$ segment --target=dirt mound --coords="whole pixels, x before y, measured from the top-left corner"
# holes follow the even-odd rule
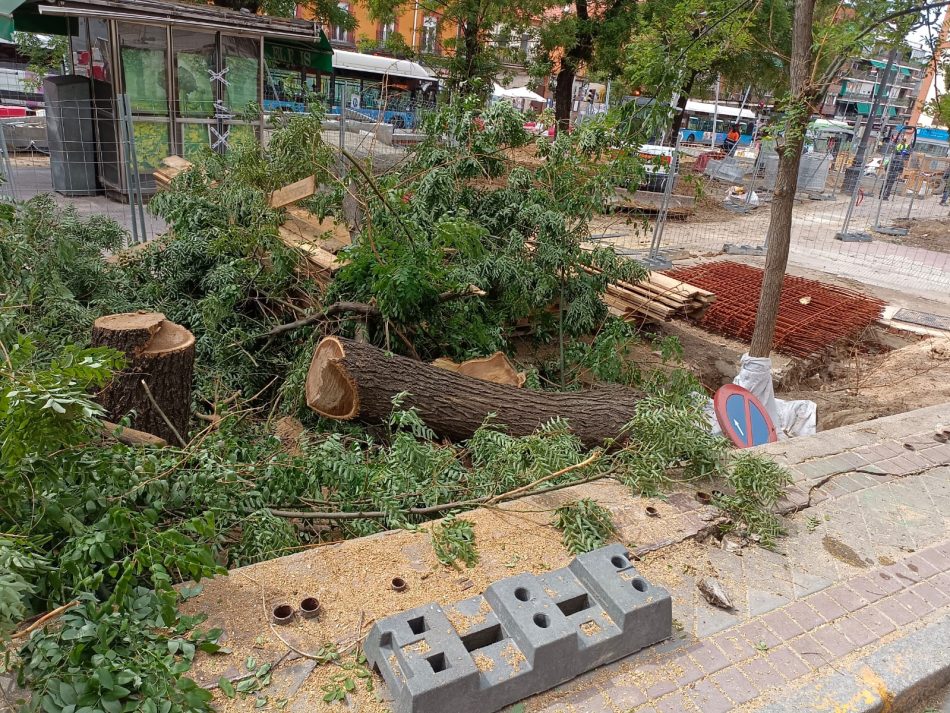
[[[800,387],[779,395],[784,398],[800,398],[814,400],[818,405],[818,421],[819,431],[947,402],[950,402],[950,336],[927,339],[888,353],[855,355],[839,361],[830,368],[802,383]]]

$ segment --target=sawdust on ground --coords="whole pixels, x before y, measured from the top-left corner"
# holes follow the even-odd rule
[[[571,556],[562,545],[560,533],[551,524],[554,509],[563,502],[591,496],[610,509],[618,526],[618,540],[629,547],[663,540],[689,531],[691,514],[683,498],[678,506],[656,499],[633,498],[625,487],[610,480],[598,482],[523,499],[493,509],[483,508],[464,514],[474,527],[480,562],[460,579],[458,570],[439,564],[429,543],[428,524],[415,532],[399,531],[328,545],[233,571],[229,575],[205,582],[201,595],[182,604],[185,613],[207,612],[206,627],[220,627],[226,632],[222,643],[233,653],[213,656],[199,655],[192,673],[201,685],[212,686],[222,675],[232,679],[247,673],[243,664],[250,655],[261,664],[278,660],[290,648],[312,656],[330,642],[344,655],[341,664],[352,663],[358,645],[377,619],[435,601],[453,618],[451,603],[482,593],[492,582],[523,572],[538,574],[568,565]],[[637,568],[647,580],[668,588],[675,586],[684,574],[709,569],[700,544],[688,541],[644,556]],[[307,702],[310,711],[340,711],[339,705],[322,702],[326,687],[338,685],[341,676],[354,676],[338,664],[318,665],[292,700]],[[298,618],[289,626],[273,627],[269,622],[271,608],[286,601],[296,606],[307,596],[316,596],[323,604],[320,618],[305,620]],[[387,710],[375,692],[367,692],[358,678],[353,678],[358,688],[346,695],[353,706],[370,713]],[[253,710],[256,697],[227,699],[216,688],[216,701],[222,713]],[[525,664],[522,654],[513,647],[506,655],[507,664],[516,671]],[[389,583],[397,575],[409,584],[405,591],[395,593]],[[480,611],[466,621],[451,619],[454,625],[465,628],[487,613]],[[659,509],[660,517],[647,517],[645,510],[647,504]]]

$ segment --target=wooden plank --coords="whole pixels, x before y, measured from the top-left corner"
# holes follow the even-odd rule
[[[690,297],[694,296],[705,297],[715,299],[714,293],[675,279],[658,272],[651,272],[649,278],[651,282],[668,291],[675,291]]]
[[[656,212],[661,211],[664,194],[659,192],[639,190],[632,192],[618,188],[616,192],[616,198],[610,202],[615,207]],[[672,194],[668,206],[668,214],[688,215],[693,213],[695,206],[695,196]]]
[[[320,240],[326,240],[326,236],[342,245],[351,245],[351,236],[347,226],[330,217],[321,220],[317,216],[302,208],[294,206],[287,209],[288,218],[283,226],[293,229],[304,237]]]
[[[177,155],[166,156],[162,161],[162,164],[170,168],[175,169],[179,172],[193,168],[193,163]]]
[[[350,261],[338,259],[336,255],[312,243],[301,240],[281,226],[278,230],[279,237],[284,244],[303,253],[308,260],[319,267],[328,270],[332,273],[347,265]]]
[[[315,176],[312,175],[293,183],[285,186],[271,193],[269,199],[268,205],[272,208],[277,208],[285,206],[313,195],[316,191],[316,183]]]

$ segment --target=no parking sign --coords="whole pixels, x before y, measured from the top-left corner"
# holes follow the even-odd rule
[[[733,384],[728,384],[718,389],[713,398],[714,411],[723,433],[739,448],[746,448],[776,441],[778,440],[774,426],[763,405],[752,393],[743,387]]]

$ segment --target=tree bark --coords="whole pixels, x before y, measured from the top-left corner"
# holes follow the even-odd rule
[[[493,421],[514,436],[528,435],[553,418],[563,417],[586,447],[595,447],[607,439],[621,437],[623,428],[632,418],[641,394],[621,387],[562,393],[538,392],[479,380],[388,353],[368,345],[337,337],[322,339],[315,351],[307,377],[306,394],[308,406],[319,414],[333,419],[378,422],[387,418],[393,410],[392,398],[401,393],[408,393],[402,407],[416,409],[425,423],[437,433],[453,440],[466,440],[493,413]]]
[[[782,288],[789,254],[793,208],[805,132],[809,119],[812,93],[809,82],[812,71],[812,29],[815,0],[795,0],[790,71],[790,93],[788,121],[785,131],[786,143],[779,150],[779,163],[766,241],[768,245],[765,268],[754,330],[749,352],[752,357],[768,357],[772,347]]]
[[[593,45],[594,39],[593,28],[590,19],[587,0],[575,0],[575,13],[578,24],[577,34],[573,45],[565,51],[560,61],[560,68],[557,74],[555,92],[555,115],[557,131],[565,131],[569,129],[571,108],[573,99],[573,85],[577,72],[582,65],[589,62],[593,55]]]
[[[104,407],[111,421],[118,421],[134,410],[132,426],[137,430],[158,436],[166,441],[178,444],[187,437],[191,411],[191,397],[195,347],[195,337],[186,329],[165,319],[162,313],[142,313],[111,314],[98,318],[93,325],[92,345],[111,347],[125,354],[127,362],[126,368],[115,374],[110,382],[95,398]],[[149,397],[149,391],[154,398],[156,406]]]
[[[562,65],[556,76],[555,95],[555,115],[556,131],[568,131],[570,124],[570,118],[573,99],[573,86],[576,72],[562,60]]]
[[[682,126],[690,94],[698,74],[698,70],[692,70],[689,77],[681,88],[677,102],[677,110],[674,116],[672,124],[668,144],[675,145],[676,140]]]

